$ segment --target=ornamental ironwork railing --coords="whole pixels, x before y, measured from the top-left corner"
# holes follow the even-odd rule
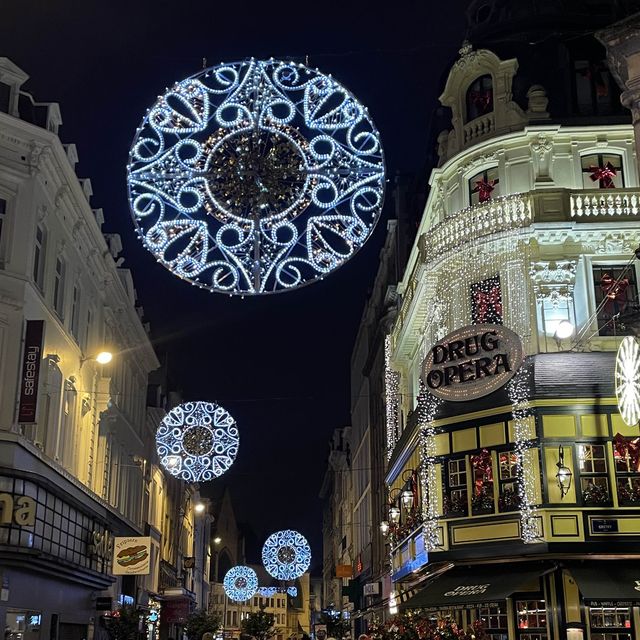
[[[599,217],[635,216],[640,214],[640,190],[606,189],[586,190],[570,194],[570,213],[572,218]]]

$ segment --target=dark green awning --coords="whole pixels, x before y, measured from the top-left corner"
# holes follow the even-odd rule
[[[611,603],[630,602],[640,601],[640,562],[630,560],[624,561],[613,560],[609,561],[590,561],[570,563],[566,563],[566,567],[574,578],[585,601],[592,604],[600,603],[604,605]]]
[[[550,570],[549,565],[539,565],[535,567],[524,565],[521,570],[514,562],[489,566],[456,567],[448,571],[421,590],[414,596],[399,606],[403,609],[428,608],[439,608],[443,609],[486,604],[504,600],[516,591]]]

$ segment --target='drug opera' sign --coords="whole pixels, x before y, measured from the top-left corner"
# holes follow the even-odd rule
[[[500,388],[510,380],[522,363],[523,359],[523,348],[519,336],[509,329],[501,325],[489,324],[479,324],[464,327],[449,334],[433,346],[423,364],[422,373],[423,382],[432,394],[448,401],[467,401],[484,396]]]

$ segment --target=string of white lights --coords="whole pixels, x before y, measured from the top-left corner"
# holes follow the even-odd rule
[[[385,344],[384,348],[385,356],[385,384],[386,418],[387,452],[387,460],[390,459],[398,438],[399,387],[400,377],[399,373],[393,370],[390,364],[391,339],[388,334],[385,338]]]

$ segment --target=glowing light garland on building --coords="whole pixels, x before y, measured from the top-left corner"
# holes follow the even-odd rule
[[[423,531],[425,546],[429,552],[442,546],[439,534],[439,520],[438,489],[440,482],[437,471],[435,419],[441,400],[428,393],[425,386],[421,380],[418,403],[420,438],[420,463],[421,506],[423,517]]]
[[[279,593],[285,593],[292,597],[296,597],[298,592],[296,587],[291,586],[289,587],[259,587],[257,592],[260,596],[265,597],[271,597]]]
[[[239,565],[231,568],[225,575],[223,581],[223,586],[226,594],[232,601],[239,602],[244,602],[251,599],[259,590],[257,574],[252,568],[245,566]]]
[[[536,480],[534,472],[532,462],[529,458],[529,453],[537,454],[535,430],[529,401],[530,391],[530,372],[526,362],[508,384],[507,390],[512,407],[516,460],[516,466],[518,481],[517,487],[520,504],[521,538],[526,543],[534,543],[540,539],[537,511],[535,504],[535,492]]]
[[[399,387],[400,377],[399,373],[392,369],[390,363],[391,341],[390,336],[385,336],[385,393],[386,415],[387,447],[387,461],[391,458],[392,453],[398,438]]]
[[[302,534],[292,530],[283,530],[271,534],[264,544],[262,551],[262,561],[267,572],[273,577],[280,580],[293,580],[304,574],[309,567],[311,559],[311,551],[308,543]]]
[[[181,404],[174,408],[163,418],[156,434],[156,448],[162,466],[170,473],[188,482],[199,482],[211,480],[225,473],[233,463],[237,454],[239,445],[239,433],[235,421],[227,411],[214,403],[198,401]]]
[[[131,210],[140,237],[147,249],[171,272],[199,287],[231,294],[265,294],[295,288],[322,278],[346,262],[367,240],[379,216],[383,203],[385,176],[383,156],[379,135],[366,109],[337,81],[299,63],[251,60],[212,67],[173,85],[155,102],[138,128],[130,153],[127,175]]]

